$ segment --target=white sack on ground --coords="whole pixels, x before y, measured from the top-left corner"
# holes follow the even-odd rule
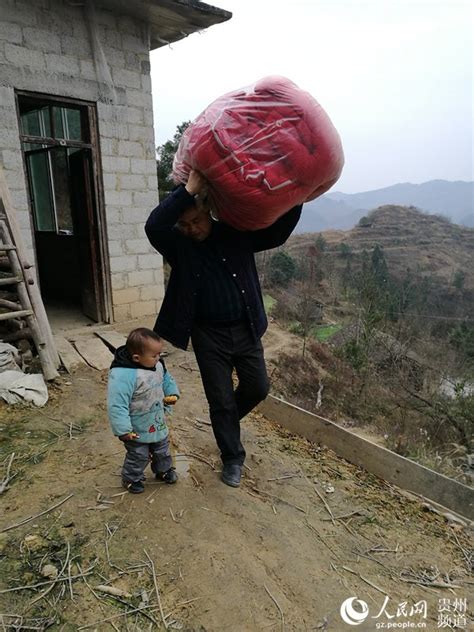
[[[48,391],[42,374],[25,374],[20,371],[8,370],[0,373],[0,397],[9,404],[26,403],[32,403],[39,407],[45,405],[48,399]]]
[[[17,371],[21,370],[21,357],[19,352],[17,348],[10,344],[6,343],[0,342],[0,373],[9,370]]]

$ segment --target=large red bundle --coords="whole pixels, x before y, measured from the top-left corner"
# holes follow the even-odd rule
[[[324,110],[312,96],[284,77],[267,77],[248,87],[226,94],[215,101],[197,117],[184,133],[173,162],[173,177],[176,182],[186,182],[191,168],[200,171],[209,182],[209,199],[214,212],[219,219],[241,230],[256,230],[270,225],[293,206],[314,199],[328,190],[338,180],[344,161],[343,152],[339,136]]]

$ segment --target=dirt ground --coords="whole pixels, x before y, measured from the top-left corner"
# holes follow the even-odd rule
[[[168,348],[167,366],[183,389],[170,423],[179,479],[175,487],[155,482],[149,470],[144,495],[131,495],[120,488],[120,470],[125,450],[109,431],[105,400],[107,372],[83,367],[50,387],[50,402],[42,409],[0,406],[0,482],[13,453],[10,488],[0,495],[0,630],[181,630],[197,632],[234,632],[327,630],[341,632],[352,630],[360,612],[358,630],[410,627],[433,632],[441,627],[468,630],[467,616],[473,581],[469,575],[468,528],[427,510],[423,503],[343,460],[332,452],[291,435],[257,413],[249,415],[241,425],[248,456],[241,489],[228,488],[219,480],[220,462],[209,424],[206,403],[193,353]],[[294,342],[273,324],[266,338],[270,367],[279,350]],[[345,609],[353,624],[341,619],[341,604],[352,597],[367,603],[368,614],[360,603]],[[120,593],[111,596],[103,590],[112,587]]]

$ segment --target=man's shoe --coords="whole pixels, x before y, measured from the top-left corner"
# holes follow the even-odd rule
[[[158,473],[156,474],[156,478],[158,481],[162,481],[168,484],[174,484],[178,481],[178,476],[174,467],[171,467],[170,469],[163,473]]]
[[[227,485],[236,488],[240,486],[241,477],[242,471],[242,466],[238,464],[224,464],[221,476],[222,481]]]
[[[136,494],[143,493],[145,489],[143,484],[142,481],[130,482],[132,481],[123,481],[123,487],[129,491],[131,493]]]

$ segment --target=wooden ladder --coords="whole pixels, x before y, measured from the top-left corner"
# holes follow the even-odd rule
[[[15,285],[19,303],[0,298],[0,307],[9,310],[0,312],[0,321],[12,319],[25,319],[29,334],[33,340],[41,363],[45,379],[50,381],[59,375],[57,370],[60,364],[46,312],[32,267],[25,259],[25,249],[16,220],[2,166],[0,164],[0,254],[6,254],[9,264],[10,274],[6,277],[0,277],[0,286]]]

